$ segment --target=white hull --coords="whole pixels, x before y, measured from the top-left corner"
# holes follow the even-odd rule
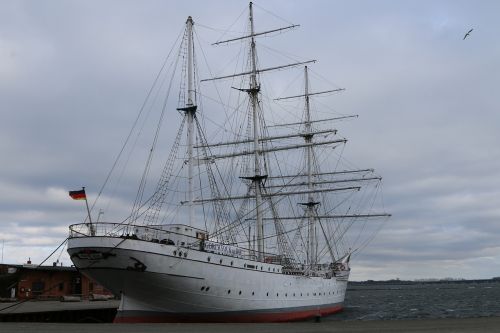
[[[288,275],[283,273],[281,265],[263,263],[214,253],[140,240],[103,236],[105,237],[82,237],[70,238],[68,242],[68,251],[75,265],[85,274],[96,280],[117,295],[121,294],[122,299],[116,320],[120,322],[163,321],[279,321],[298,320],[332,313],[342,310],[347,283],[347,275],[340,278],[309,277],[302,275]]]

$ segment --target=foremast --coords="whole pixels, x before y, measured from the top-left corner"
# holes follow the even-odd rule
[[[193,172],[193,157],[194,135],[194,118],[196,113],[197,107],[194,102],[194,91],[193,58],[193,21],[191,16],[189,16],[186,23],[188,43],[187,47],[188,55],[187,64],[188,78],[187,76],[188,85],[187,90],[188,94],[187,103],[183,111],[186,112],[187,118],[187,135],[188,181],[188,198],[189,220],[189,225],[194,226],[194,195]]]

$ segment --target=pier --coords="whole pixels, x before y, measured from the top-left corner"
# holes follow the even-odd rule
[[[40,322],[63,323],[111,323],[116,315],[116,311],[119,305],[119,300],[93,301],[67,302],[55,301],[38,301],[35,300],[31,301],[12,303],[13,302],[0,303],[0,322]],[[0,329],[3,333],[4,330]]]

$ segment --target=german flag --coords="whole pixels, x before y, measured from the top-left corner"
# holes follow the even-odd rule
[[[72,199],[77,200],[86,200],[86,196],[85,189],[81,189],[83,190],[71,191],[69,191],[69,195]]]

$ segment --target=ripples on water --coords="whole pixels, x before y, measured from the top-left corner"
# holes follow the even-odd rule
[[[462,283],[428,283],[404,285],[390,284],[350,284],[347,292],[345,309],[342,313],[324,318],[324,320],[379,320],[431,318],[459,318],[493,316],[500,316],[500,282]]]

